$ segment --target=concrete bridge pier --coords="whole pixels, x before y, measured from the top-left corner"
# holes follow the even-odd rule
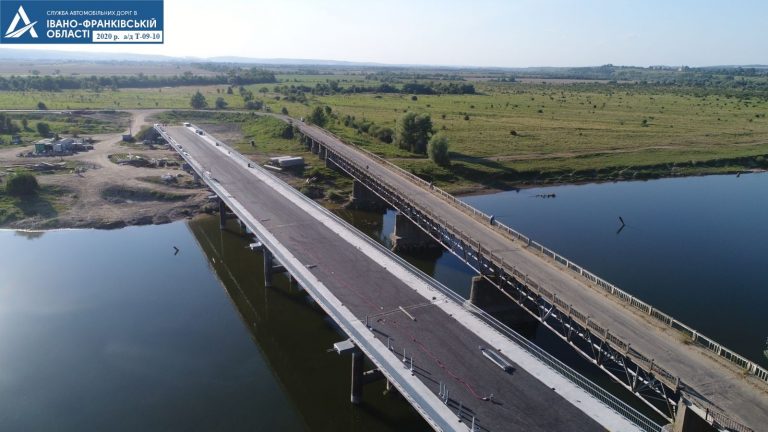
[[[469,298],[469,303],[490,314],[506,324],[516,328],[532,326],[536,326],[538,322],[534,317],[524,310],[489,280],[482,276],[474,276],[472,279]]]
[[[226,227],[227,215],[228,208],[222,199],[218,199],[219,214],[220,228],[222,230]]]
[[[391,249],[396,252],[431,251],[442,250],[442,246],[419,227],[406,217],[398,212],[396,215],[394,232],[390,235],[391,245]]]
[[[363,392],[363,378],[364,358],[363,354],[358,348],[352,351],[351,358],[352,358],[351,369],[351,403],[358,404],[362,402]]]
[[[273,275],[286,272],[286,269],[281,265],[277,264],[273,254],[265,246],[262,251],[263,253],[263,263],[264,283],[265,287],[271,287],[273,283]]]
[[[673,424],[665,428],[671,432],[718,432],[719,429],[712,425],[698,414],[691,408],[690,403],[681,397],[678,403],[677,410]]]
[[[314,154],[318,154],[319,152],[319,143],[310,138],[310,151]]]
[[[353,191],[350,201],[347,205],[348,208],[359,210],[381,212],[385,212],[388,206],[386,202],[360,182],[354,179],[353,186]]]
[[[378,369],[374,369],[366,371],[364,370],[365,362],[364,363],[365,357],[363,353],[359,348],[355,347],[351,352],[352,365],[351,370],[351,392],[350,399],[352,404],[359,404],[362,402],[364,386],[382,379],[385,379],[383,374]],[[389,381],[387,381],[387,389],[389,390],[390,386]]]

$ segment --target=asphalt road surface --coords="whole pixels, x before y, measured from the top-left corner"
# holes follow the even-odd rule
[[[313,263],[312,272],[361,320],[370,315],[379,315],[369,323],[383,339],[390,337],[396,352],[406,351],[408,357],[412,357],[417,376],[438,394],[439,382],[447,383],[451,398],[462,402],[465,411],[475,413],[480,430],[501,431],[602,431],[603,427],[553,390],[513,363],[514,371],[508,374],[483,356],[477,347],[489,345],[441,309],[433,305],[390,272],[315,219],[188,129],[181,127],[167,127],[168,133],[281,242],[303,263]],[[400,307],[406,308],[416,321],[400,311]],[[493,394],[491,401],[481,400]]]

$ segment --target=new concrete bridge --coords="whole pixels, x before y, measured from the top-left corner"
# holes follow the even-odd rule
[[[248,161],[213,138],[197,135],[187,127],[159,128],[226,204],[266,244],[265,235],[288,236],[276,241],[295,257],[311,253],[310,244],[320,245],[316,255],[305,256],[289,274],[310,270],[306,277],[329,276],[323,287],[332,291],[313,294],[321,305],[325,294],[343,303],[343,309],[352,314],[344,331],[386,377],[438,430],[451,427],[428,393],[456,416],[457,412],[478,430],[577,430],[642,428],[649,431],[658,426],[612,399],[611,409],[583,409],[583,399],[568,398],[559,390],[556,401],[565,407],[552,409],[554,401],[541,399],[555,387],[537,374],[542,369],[542,357],[528,366],[510,353],[524,345],[490,317],[427,278],[393,256],[370,244],[352,229],[333,231],[340,222]],[[276,116],[294,125],[307,145],[330,165],[356,178],[355,199],[362,201],[381,200],[398,211],[398,244],[423,244],[427,234],[476,270],[491,285],[524,308],[583,355],[683,430],[684,425],[743,431],[758,430],[768,423],[768,402],[765,391],[768,372],[528,238],[414,176],[347,144],[325,130],[283,116]],[[384,359],[375,357],[382,344],[404,364],[414,357],[414,371],[424,387],[407,387],[408,379],[388,372]],[[515,374],[506,373],[479,346],[501,350],[501,361],[514,364]],[[572,378],[573,391],[589,393],[594,403],[605,396],[595,397],[589,385]],[[527,409],[509,411],[510,402],[496,404],[500,394],[508,395]],[[632,421],[619,427],[609,412],[619,411]],[[303,234],[329,231],[328,238],[306,238]],[[298,280],[311,294],[313,279]],[[356,317],[368,332],[354,333]],[[478,298],[484,284],[477,283],[471,297]],[[513,384],[521,376],[533,377],[516,388]],[[301,210],[283,208],[286,198]],[[283,255],[277,270],[288,269]],[[353,371],[360,360],[353,353]],[[342,325],[341,318],[328,313]],[[535,347],[521,350],[530,354]],[[348,265],[360,262],[370,266]],[[315,211],[326,216],[313,217]]]
[[[273,274],[284,272],[308,292],[350,339],[335,345],[338,352],[352,354],[352,402],[359,402],[363,396],[363,384],[377,378],[385,379],[437,430],[512,431],[659,431],[661,427],[553,358],[352,227],[265,170],[209,136],[196,134],[194,127],[156,127],[219,198],[223,225],[227,213],[233,213],[259,240],[253,244],[263,250],[266,282],[270,283]],[[366,356],[373,365],[373,370],[364,370]]]

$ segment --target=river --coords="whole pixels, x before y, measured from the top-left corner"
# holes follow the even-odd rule
[[[210,430],[417,431],[428,427],[400,397],[384,395],[381,383],[366,388],[364,405],[355,408],[349,404],[349,359],[326,351],[341,337],[334,326],[306,296],[278,276],[276,288],[263,287],[260,255],[245,248],[248,242],[235,228],[220,232],[216,216],[158,226],[133,227],[112,231],[0,232],[0,430]],[[761,282],[768,260],[764,249],[768,239],[768,175],[740,175],[542,188],[463,198],[480,208],[737,351],[765,364],[762,352],[767,331],[764,316],[768,295]],[[451,254],[406,258],[452,288],[466,295],[472,273]],[[540,326],[526,326],[517,330],[595,380],[615,389],[596,371]],[[340,215],[371,236],[387,244],[395,215],[341,210]],[[620,233],[619,215],[627,223]]]

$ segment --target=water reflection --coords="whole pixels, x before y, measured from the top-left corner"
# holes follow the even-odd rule
[[[219,231],[218,218],[197,219],[189,224],[190,229],[209,261],[211,267],[222,282],[237,311],[292,404],[296,407],[308,429],[315,431],[389,431],[393,430],[414,431],[429,430],[428,426],[414,410],[401,397],[390,395],[384,396],[384,382],[366,385],[363,405],[355,407],[350,404],[350,359],[327,351],[344,337],[336,331],[334,325],[303,291],[289,285],[287,277],[276,275],[273,287],[264,288],[261,254],[247,249],[249,241],[241,235],[238,227],[232,222],[225,231]],[[371,229],[381,228],[371,218]]]

